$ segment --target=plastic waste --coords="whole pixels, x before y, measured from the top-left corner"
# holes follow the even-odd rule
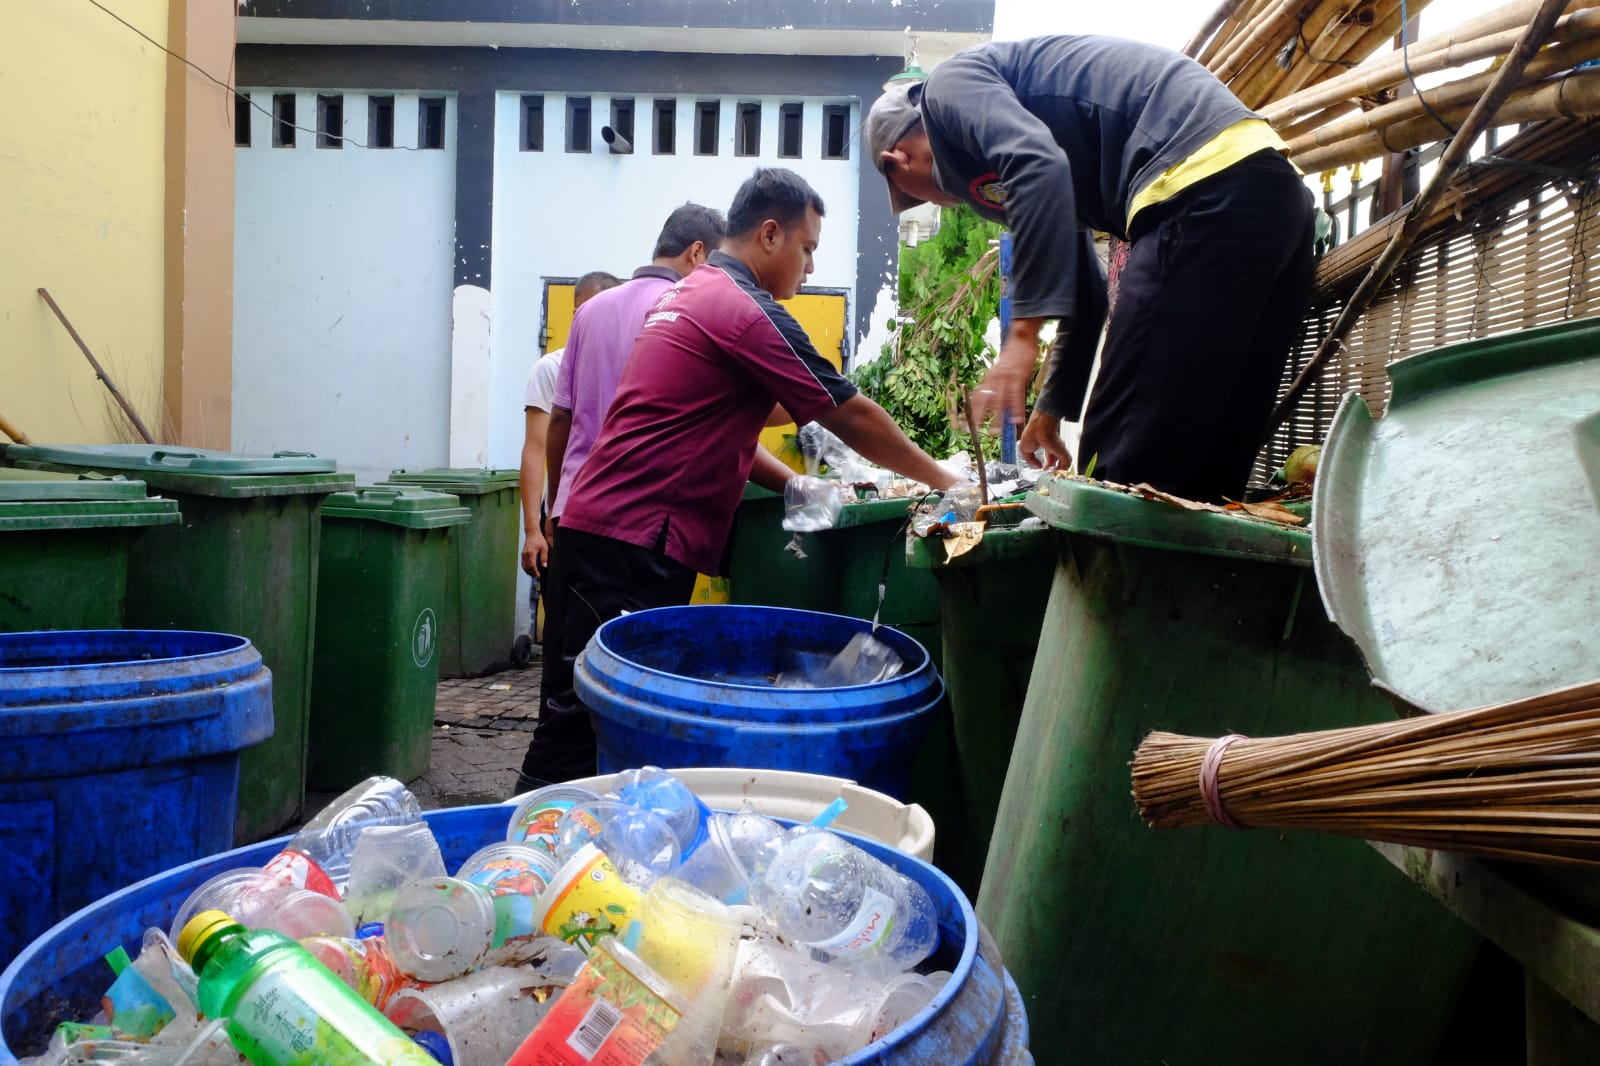
[[[727,904],[748,903],[752,879],[762,875],[782,844],[785,830],[779,824],[747,807],[734,814],[715,812],[707,821],[707,841],[679,866],[675,876]]]
[[[844,494],[839,482],[807,475],[798,475],[789,479],[784,488],[785,507],[782,528],[794,532],[807,532],[830,529],[836,525],[844,505]]]
[[[296,940],[319,935],[349,937],[354,936],[354,924],[343,904],[337,897],[295,885],[280,874],[256,866],[222,872],[203,883],[180,905],[171,928],[171,936],[176,938],[187,923],[199,913],[209,910],[219,910],[229,914],[247,928],[276,930]]]
[[[228,1032],[235,1046],[257,1066],[375,1066],[432,1066],[434,1060],[368,1003],[361,999],[295,941],[273,930],[247,930],[223,912],[206,911],[193,918],[181,932],[177,947],[199,975],[200,1010],[209,1018],[228,1018]]]
[[[782,933],[825,953],[839,968],[885,978],[910,969],[930,955],[939,938],[933,900],[920,885],[833,833],[805,825],[789,829],[778,852],[761,878],[753,883],[753,897],[761,913]]]
[[[567,987],[508,1062],[506,1066],[588,1066],[595,1062],[609,1066],[640,1066],[654,1055],[681,1020],[688,1005],[675,987],[616,938],[609,936],[598,939],[576,981]]]
[[[234,1047],[228,1034],[226,1019],[219,1019],[192,1027],[167,1027],[147,1041],[105,1039],[82,1033],[82,1027],[63,1027],[54,1037],[43,1055],[21,1060],[22,1066],[77,1066],[90,1063],[120,1063],[126,1066],[242,1066],[247,1062]],[[70,1042],[66,1033],[73,1033]]]
[[[680,855],[687,859],[706,838],[706,824],[712,812],[688,786],[668,771],[654,766],[623,771],[616,779],[613,790],[620,801],[648,810],[662,818],[673,831],[679,843]]]
[[[445,875],[446,868],[438,845],[429,826],[421,822],[402,826],[375,826],[361,833],[356,842],[345,892],[345,906],[357,926],[384,919],[398,889],[410,881]]]
[[[575,803],[561,818],[557,826],[556,860],[566,862],[585,846],[593,845],[605,853],[625,880],[639,887],[646,886],[658,877],[671,873],[680,862],[679,837],[664,819],[647,809],[620,801],[601,798]]]
[[[439,1058],[456,1066],[503,1066],[544,1016],[556,994],[536,971],[523,967],[490,967],[458,979],[425,987],[400,990],[389,1002],[384,1014],[404,1031],[418,1034],[437,1033],[446,1055]],[[427,1047],[429,1042],[424,1036],[417,1041]]]
[[[392,958],[403,973],[427,982],[447,981],[485,966],[515,964],[537,955],[540,932],[536,922],[536,906],[557,870],[552,860],[541,850],[524,844],[498,843],[479,850],[462,865],[456,877],[438,877],[415,881],[398,891],[385,926],[385,940]]]
[[[557,826],[561,817],[576,803],[599,798],[597,794],[580,786],[560,784],[543,787],[527,794],[519,801],[511,817],[507,833],[507,841],[526,843],[542,848],[554,856],[558,837]]]
[[[322,936],[301,939],[302,946],[363,999],[381,1011],[395,994],[405,988],[415,986],[418,982],[400,970],[389,951],[385,937],[350,938]]]
[[[864,629],[854,634],[842,649],[828,660],[820,669],[801,668],[782,671],[774,678],[774,686],[781,688],[834,688],[877,683],[898,675],[905,668],[905,662],[890,646]]]
[[[680,1066],[709,1066],[714,1059],[729,992],[743,922],[733,910],[695,887],[668,876],[655,881],[642,896],[636,924],[630,928],[635,953],[684,998],[684,1010],[677,1026],[665,1038],[657,1054],[660,1061]]]
[[[638,889],[623,878],[605,853],[591,843],[583,847],[561,867],[538,902],[534,916],[536,928],[586,952],[601,938],[613,935],[624,935],[638,911],[640,895]]]
[[[375,775],[352,787],[325,807],[294,836],[284,850],[266,865],[267,871],[296,885],[338,899],[349,874],[350,862],[362,832],[371,827],[408,825],[421,821],[421,809],[415,798],[399,780]]]

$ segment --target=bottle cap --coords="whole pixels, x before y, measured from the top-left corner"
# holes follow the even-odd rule
[[[436,1060],[446,1066],[453,1066],[453,1058],[448,1040],[442,1033],[431,1030],[420,1030],[412,1035],[413,1040]]]
[[[177,946],[179,953],[184,959],[192,964],[198,951],[205,943],[224,930],[230,928],[243,928],[231,917],[221,910],[207,910],[199,913],[185,924],[178,937]]]

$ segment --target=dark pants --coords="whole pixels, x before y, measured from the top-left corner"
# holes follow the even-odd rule
[[[596,771],[596,741],[588,710],[580,703],[574,688],[574,668],[577,658],[601,624],[626,612],[689,603],[696,577],[694,570],[667,558],[659,545],[646,549],[622,541],[562,527],[557,530],[546,577],[546,628],[542,663],[540,720],[527,750],[518,784],[519,791],[543,784],[593,775]]]
[[[1290,347],[1297,332],[1313,279],[1311,195],[1290,164],[1279,153],[1269,151],[1250,157],[1184,191],[1169,201],[1148,207],[1134,219],[1131,249],[1108,325],[1099,372],[1085,415],[1078,459],[1080,472],[1095,457],[1094,477],[1124,483],[1147,482],[1174,495],[1209,501],[1240,498],[1264,433]]]

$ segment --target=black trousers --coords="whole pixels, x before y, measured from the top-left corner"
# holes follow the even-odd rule
[[[656,607],[688,604],[693,591],[696,571],[665,557],[661,544],[645,549],[616,539],[561,527],[557,529],[546,578],[546,623],[542,665],[540,718],[524,759],[519,789],[594,775],[596,771],[596,741],[588,711],[579,700],[574,688],[574,663],[601,624],[624,613]]]
[[[1256,154],[1140,213],[1134,220],[1131,249],[1108,325],[1099,372],[1085,414],[1078,459],[1080,472],[1095,457],[1094,477],[1129,484],[1143,482],[1185,498],[1214,501],[1240,498],[1264,433],[1290,347],[1297,332],[1313,280],[1313,198],[1292,166],[1276,151]]]

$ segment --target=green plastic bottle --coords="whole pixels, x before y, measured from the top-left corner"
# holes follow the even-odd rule
[[[226,914],[215,910],[198,913],[181,931],[177,947],[199,977],[199,1007],[208,1018],[229,1018],[228,1030],[235,1047],[256,1066],[438,1066],[436,1060],[352,990],[293,939],[272,930],[248,930]]]

